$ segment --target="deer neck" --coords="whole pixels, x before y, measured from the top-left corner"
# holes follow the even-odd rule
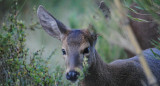
[[[112,76],[110,69],[110,68],[107,64],[103,62],[101,58],[98,54],[96,50],[95,55],[95,60],[89,68],[88,71],[89,74],[85,76],[84,80],[82,82],[82,86],[107,86],[105,85],[110,86],[114,86],[112,82],[113,82],[111,75]]]

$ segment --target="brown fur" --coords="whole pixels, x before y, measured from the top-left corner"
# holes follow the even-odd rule
[[[123,60],[118,60],[113,62],[109,64],[107,64],[102,61],[95,48],[96,41],[97,39],[97,35],[93,33],[86,29],[87,30],[68,30],[68,28],[62,23],[56,19],[41,6],[39,6],[37,13],[41,24],[44,30],[50,35],[58,39],[62,42],[62,49],[66,52],[63,56],[65,60],[66,66],[66,74],[70,71],[74,71],[78,72],[77,69],[83,70],[83,58],[86,57],[88,58],[88,63],[89,67],[88,72],[89,74],[85,76],[85,77],[81,83],[82,86],[143,86],[142,82],[149,86],[140,64],[138,60],[138,57],[136,56],[132,58]],[[155,60],[157,59],[153,58],[154,56],[150,49],[144,51],[144,54],[151,70],[156,77],[158,81],[159,85],[160,83],[160,60]],[[153,51],[159,55],[160,55],[160,50],[153,48]],[[89,49],[89,53],[83,53],[85,49]]]
[[[84,46],[86,44],[84,43],[89,43],[92,48],[90,53],[91,54],[87,56],[88,60],[89,68],[88,70],[89,74],[85,76],[84,80],[81,83],[82,86],[143,86],[142,83],[143,82],[148,85],[148,83],[145,76],[143,72],[143,70],[138,60],[138,57],[134,57],[130,59],[120,60],[115,61],[109,64],[107,64],[102,61],[100,56],[99,56],[91,42],[95,42],[94,41],[91,34],[86,30],[72,30],[67,36],[64,42],[68,44],[66,46],[70,49],[65,49],[69,52],[66,58],[69,61],[66,61],[67,68],[68,70],[67,72],[71,70],[76,70],[76,68],[78,68],[82,69],[82,58],[78,52],[82,51],[76,51],[79,50],[80,46]],[[154,65],[157,64],[153,61],[149,62],[150,65]],[[144,52],[148,52],[152,55],[151,51],[149,49]],[[149,55],[145,55],[147,60],[150,60],[148,56]],[[156,65],[157,69],[153,69],[152,71],[158,70],[160,72],[160,71]],[[158,60],[154,60],[157,61],[159,65],[160,63],[160,61]],[[160,54],[160,50],[156,53]],[[160,77],[157,77],[158,81],[160,78]],[[157,74],[156,72],[154,75],[157,75]],[[159,72],[158,74],[159,76],[160,73]],[[82,50],[84,49],[83,47]],[[153,56],[152,58],[154,59]],[[76,53],[78,54],[75,54]],[[73,55],[70,55],[71,54]]]
[[[142,68],[140,67],[136,67],[132,61],[119,63],[118,64],[113,62],[114,63],[108,64],[104,63],[101,59],[97,53],[96,54],[96,60],[89,69],[88,72],[89,70],[89,76],[88,74],[82,82],[82,86],[142,86],[141,81],[142,78],[144,78],[144,74],[142,72]]]
[[[129,10],[128,13],[131,16],[135,18],[143,19],[150,22],[146,22],[142,21],[141,22],[133,20],[129,18],[128,18],[130,23],[129,23],[136,37],[139,44],[143,51],[144,50],[149,48],[153,48],[155,46],[151,43],[153,40],[158,41],[158,37],[160,37],[160,35],[158,31],[159,31],[158,29],[159,25],[155,22],[152,16],[152,15],[145,11],[137,8],[135,7],[138,6],[136,3],[134,3],[129,7],[132,9],[138,12],[136,13],[134,12]],[[101,1],[100,8],[104,14],[106,18],[107,20],[109,16],[110,18],[110,11],[108,7],[106,6],[104,2],[102,2]],[[125,50],[129,58],[130,57],[134,56],[136,55],[132,53],[126,49]],[[159,15],[160,17],[160,14]]]
[[[148,86],[149,86],[145,76],[142,68],[138,60],[138,57],[136,56],[132,58],[123,60],[117,60],[109,64],[104,63],[101,59],[97,52],[96,51],[95,59],[96,57],[95,61],[92,64],[88,71],[89,71],[89,76],[88,74],[82,82],[82,86],[143,86],[142,82],[143,83],[144,83]],[[158,83],[160,84],[160,75],[159,77],[160,72],[160,60],[155,60],[152,56],[147,56],[148,54],[145,54],[145,55],[150,67],[152,67],[151,70],[157,78]],[[149,53],[151,55],[152,55],[151,51],[148,49],[149,50],[145,50],[144,53]],[[160,54],[160,51],[153,49],[156,53]],[[155,71],[158,71],[159,73],[155,73]],[[159,66],[156,66],[156,64],[159,64]],[[155,65],[154,67],[152,66]]]
[[[138,14],[131,11],[129,11],[129,13],[132,17],[137,18],[143,19],[147,21],[150,21],[148,22],[140,22],[133,20],[129,18],[130,23],[130,27],[131,26],[134,33],[138,41],[138,42],[143,50],[145,49],[154,47],[155,46],[151,43],[153,40],[158,41],[158,37],[160,37],[160,33],[159,35],[158,30],[159,25],[155,22],[151,14],[148,13],[143,10],[137,8],[134,6],[139,6],[135,3],[133,4],[132,4],[130,8],[131,8],[138,12]],[[134,56],[134,54],[132,55],[128,55],[130,56]]]

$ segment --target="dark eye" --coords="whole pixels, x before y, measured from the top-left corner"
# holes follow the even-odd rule
[[[85,54],[89,53],[90,49],[89,51],[89,48],[85,48],[83,52],[83,54]]]
[[[66,55],[66,52],[63,48],[62,51],[63,55]]]

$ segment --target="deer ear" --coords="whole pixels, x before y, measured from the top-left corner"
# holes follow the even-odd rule
[[[64,24],[59,21],[55,18],[48,12],[43,8],[44,7],[40,5],[38,8],[37,12],[38,18],[39,16],[40,23],[45,31],[50,35],[55,38],[60,39],[58,40],[62,40],[62,38],[63,38],[66,33],[67,35],[68,30],[69,31]]]
[[[109,7],[106,5],[104,1],[101,1],[99,7],[100,9],[103,13],[106,19],[110,18],[111,14]]]
[[[95,46],[97,40],[98,34],[96,32],[95,27],[91,24],[90,23],[87,29],[86,29],[91,35],[91,41],[93,46]]]

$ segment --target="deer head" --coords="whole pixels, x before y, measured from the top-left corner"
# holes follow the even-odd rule
[[[79,75],[79,72],[76,70],[78,69],[82,70],[83,68],[83,64],[82,66],[83,60],[83,58],[86,57],[88,58],[88,62],[89,68],[92,64],[94,60],[95,62],[95,47],[97,36],[97,35],[92,32],[91,33],[88,29],[78,30],[72,30],[66,27],[65,25],[55,18],[41,6],[39,6],[37,12],[38,18],[39,16],[40,23],[45,31],[50,35],[55,38],[59,39],[62,43],[62,48],[63,58],[65,59],[66,69],[66,78],[71,81],[73,82],[77,80]]]

